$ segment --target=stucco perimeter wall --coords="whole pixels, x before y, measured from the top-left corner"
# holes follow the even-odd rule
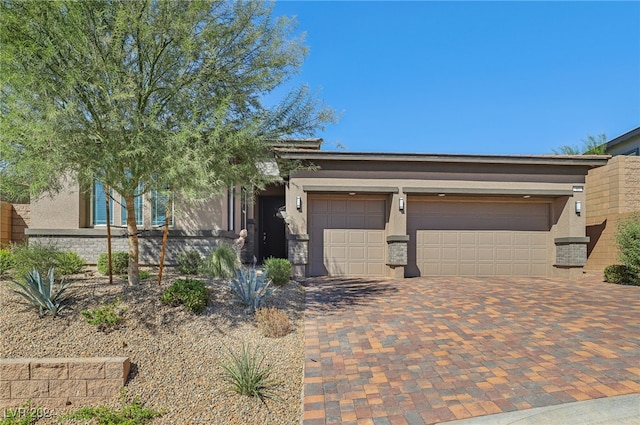
[[[106,229],[78,229],[74,230],[64,229],[28,229],[29,243],[50,246],[54,246],[63,251],[74,251],[86,260],[86,264],[96,264],[99,254],[107,252]],[[233,232],[223,231],[205,231],[188,233],[174,230],[169,232],[169,236],[167,240],[167,251],[165,255],[165,265],[176,265],[178,255],[182,252],[197,250],[202,256],[206,256],[220,244],[232,244],[237,235]],[[139,234],[139,246],[140,264],[147,265],[158,265],[161,249],[162,233],[157,231]],[[128,252],[128,238],[120,230],[112,229],[112,251],[123,251]]]
[[[58,408],[96,404],[106,401],[118,394],[121,388],[125,385],[130,369],[130,359],[125,357],[110,357],[106,358],[46,358],[0,359],[0,409],[17,408],[30,401],[32,406],[52,408]]]
[[[634,156],[617,156],[612,158],[606,166],[590,170],[586,178],[587,193],[585,209],[586,216],[587,236],[591,237],[588,247],[588,259],[585,269],[593,271],[600,271],[610,264],[619,264],[618,253],[615,238],[618,222],[634,213],[640,212],[640,157]]]

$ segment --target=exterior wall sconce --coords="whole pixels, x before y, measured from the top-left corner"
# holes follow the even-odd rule
[[[403,197],[400,197],[399,200],[399,211],[403,212],[405,208],[405,202]]]
[[[302,209],[302,200],[300,196],[296,196],[296,207],[297,211],[301,211]]]
[[[581,201],[576,201],[575,204],[575,211],[576,215],[580,216],[581,215],[582,205]]]

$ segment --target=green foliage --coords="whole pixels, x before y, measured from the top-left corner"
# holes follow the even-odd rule
[[[66,252],[59,252],[57,256],[57,265],[56,269],[61,275],[65,276],[80,273],[84,267],[86,263],[85,259],[80,256],[75,252],[71,251]]]
[[[271,281],[267,280],[264,273],[259,274],[255,268],[243,268],[236,270],[236,279],[230,280],[229,284],[236,301],[246,306],[245,310],[249,313],[253,314],[255,310],[261,307],[266,299],[273,294],[274,290],[270,285]]]
[[[618,226],[616,235],[616,239],[620,253],[620,261],[636,276],[640,276],[640,213],[636,213],[631,216],[618,222]]]
[[[618,284],[636,284],[640,285],[640,281],[636,275],[625,265],[608,265],[604,270],[604,279],[606,282]]]
[[[234,276],[235,271],[239,265],[236,251],[229,245],[225,244],[221,244],[207,257],[203,265],[203,269],[206,275],[213,278],[228,279]]]
[[[335,121],[333,111],[327,108],[304,86],[293,89],[278,102],[273,102],[273,94],[300,69],[307,51],[302,38],[294,36],[294,20],[285,17],[274,19],[272,2],[230,1],[74,1],[60,2],[0,1],[0,34],[2,79],[0,124],[2,163],[0,170],[0,192],[13,196],[26,189],[33,195],[65,188],[63,176],[73,175],[86,184],[94,177],[126,199],[128,217],[135,217],[135,195],[168,186],[185,197],[210,197],[237,183],[261,187],[274,178],[260,172],[260,160],[271,157],[271,140],[312,135],[326,123]],[[130,244],[137,254],[136,222],[129,229]],[[128,276],[131,285],[137,283],[138,275]]]
[[[100,331],[110,331],[118,328],[124,318],[124,313],[126,312],[126,308],[120,308],[120,301],[117,300],[112,303],[103,305],[94,309],[82,310],[81,313],[88,323],[97,326]]]
[[[553,153],[559,155],[606,155],[606,148],[607,138],[605,134],[601,134],[597,136],[588,135],[586,140],[582,139],[583,146],[580,148],[575,146],[565,145],[561,146],[558,150],[553,149]]]
[[[54,291],[54,286],[55,282],[54,275],[54,270],[52,267],[48,272],[46,279],[42,279],[40,273],[35,269],[24,277],[24,282],[14,281],[10,282],[18,288],[13,292],[23,297],[29,304],[38,309],[40,317],[49,314],[53,317],[57,316],[65,307],[65,300],[62,296],[66,289],[70,286],[71,282],[64,283],[61,280],[58,291]]]
[[[161,295],[161,303],[173,306],[183,305],[186,309],[194,313],[199,313],[204,310],[208,302],[208,292],[203,281],[192,279],[178,279]]]
[[[41,407],[32,407],[30,402],[26,402],[21,407],[15,408],[7,408],[3,409],[3,415],[0,421],[0,425],[30,425],[36,423],[40,416],[45,415]]]
[[[139,270],[139,279],[142,280],[148,279],[152,277],[152,273],[147,270]]]
[[[288,283],[290,279],[292,271],[292,267],[290,262],[286,259],[276,258],[270,257],[264,261],[264,271],[268,280],[271,280],[273,284],[278,285],[283,285]]]
[[[277,384],[277,380],[270,377],[273,367],[263,367],[265,358],[257,349],[252,353],[247,345],[243,344],[240,354],[235,354],[230,351],[228,360],[220,365],[225,372],[222,379],[229,384],[228,390],[247,396],[258,397],[264,402],[265,398],[278,398],[270,389]]]
[[[11,250],[5,249],[0,249],[0,276],[6,272],[11,269],[15,266],[15,260]]]
[[[49,269],[55,268],[56,274],[56,278],[78,273],[84,268],[85,260],[76,253],[72,251],[60,251],[57,247],[37,244],[28,244],[25,243],[13,245],[11,252],[16,276],[24,276],[34,269],[38,270],[41,275],[45,275]]]
[[[200,253],[196,250],[192,250],[187,252],[182,252],[178,255],[177,260],[178,266],[177,268],[181,273],[189,275],[195,275],[199,274],[202,268],[203,263],[203,259]]]
[[[21,277],[26,275],[35,269],[42,275],[46,275],[49,270],[58,266],[58,258],[60,251],[52,246],[46,246],[38,244],[31,244],[23,243],[12,246],[12,252],[15,264],[14,275]]]
[[[128,252],[120,251],[112,252],[112,263],[113,273],[119,275],[126,274],[127,272],[129,260],[129,256]],[[104,275],[109,274],[108,259],[108,253],[100,253],[97,263],[97,268],[98,272]]]
[[[288,316],[283,312],[274,307],[266,308],[263,307],[256,310],[255,314],[255,318],[259,327],[265,336],[277,338],[287,335],[292,329]]]
[[[65,415],[60,418],[62,420],[89,420],[94,419],[98,425],[141,425],[149,423],[156,417],[161,416],[161,413],[144,407],[137,397],[129,404],[124,406],[119,410],[109,407],[102,406],[98,407],[86,407],[82,408],[76,412]]]

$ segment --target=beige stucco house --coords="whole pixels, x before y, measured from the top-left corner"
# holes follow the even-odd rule
[[[585,234],[585,177],[589,170],[606,164],[608,156],[504,156],[335,152],[320,150],[321,139],[312,139],[280,144],[275,152],[280,158],[307,162],[315,167],[282,177],[282,181],[251,197],[240,187],[231,189],[220,198],[197,205],[189,205],[176,199],[169,241],[169,263],[181,250],[196,249],[207,255],[218,243],[230,242],[243,227],[250,233],[244,257],[262,259],[272,256],[290,259],[297,276],[336,275],[404,278],[418,276],[580,276],[586,261],[588,239]],[[100,195],[82,192],[76,182],[68,181],[66,190],[52,197],[44,196],[32,202],[31,228],[27,231],[30,242],[54,243],[62,248],[75,250],[92,263],[106,250],[105,225],[98,220]],[[157,263],[161,233],[158,224],[157,198],[151,193],[140,199],[141,263]],[[116,206],[112,220],[115,227],[115,249],[125,250],[127,241],[121,228],[123,210]]]

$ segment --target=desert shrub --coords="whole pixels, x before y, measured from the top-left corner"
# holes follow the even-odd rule
[[[56,270],[63,276],[80,273],[84,267],[86,263],[84,259],[75,252],[71,251],[64,252],[59,252],[57,256],[57,266]]]
[[[151,278],[152,276],[151,272],[150,272],[147,270],[139,270],[139,279],[142,280]]]
[[[106,304],[96,308],[87,310],[82,310],[81,313],[88,323],[97,326],[99,330],[107,332],[118,328],[124,319],[124,313],[126,312],[126,308],[120,307],[120,301],[117,300],[110,304]]]
[[[229,281],[230,290],[231,289],[236,301],[246,306],[245,312],[254,313],[256,309],[260,308],[266,299],[273,294],[274,289],[270,287],[270,281],[266,279],[265,273],[260,274],[253,268],[241,268],[236,271],[236,278]]]
[[[152,422],[153,418],[161,416],[160,412],[144,407],[140,402],[137,396],[129,405],[122,401],[123,405],[121,409],[116,409],[112,407],[101,406],[95,407],[84,407],[75,412],[64,415],[59,419],[64,420],[80,420],[85,421],[95,419],[94,423],[101,425],[114,425],[118,424],[127,425],[143,425]]]
[[[619,220],[616,235],[616,239],[620,253],[620,259],[623,265],[625,265],[633,275],[637,277],[640,276],[640,214],[635,214],[625,219],[620,221]]]
[[[188,310],[194,313],[199,313],[205,309],[208,301],[208,293],[206,288],[204,282],[193,279],[178,279],[161,295],[161,303],[173,306],[183,305]]]
[[[15,288],[13,292],[21,296],[31,306],[38,309],[40,317],[50,314],[52,317],[56,317],[66,306],[65,301],[67,300],[62,296],[66,289],[70,286],[71,282],[64,283],[62,280],[59,284],[57,292],[54,289],[55,283],[54,270],[52,267],[48,272],[46,278],[42,278],[39,272],[35,269],[25,275],[23,281],[11,281]]]
[[[203,270],[206,275],[213,278],[226,279],[233,277],[239,264],[236,251],[230,246],[226,244],[221,244],[205,259],[203,266]]]
[[[273,367],[263,367],[265,357],[257,350],[251,351],[247,345],[243,344],[240,354],[235,354],[229,351],[229,358],[221,366],[224,371],[223,379],[228,385],[228,390],[247,396],[258,397],[264,401],[265,398],[278,398],[270,389],[277,384],[276,380],[270,377]]]
[[[609,265],[604,270],[604,278],[606,282],[618,284],[640,284],[640,282],[638,279],[628,267],[624,265]]]
[[[48,271],[53,268],[57,268],[60,251],[54,247],[37,244],[31,244],[23,243],[12,246],[12,252],[14,260],[14,275],[21,278],[27,275],[35,269],[42,276],[47,275]]]
[[[177,270],[181,273],[189,275],[198,275],[202,268],[203,263],[203,259],[200,253],[196,250],[191,250],[187,252],[182,252],[178,255],[177,260],[178,265]]]
[[[291,324],[287,315],[279,309],[271,307],[272,308],[260,308],[255,311],[255,316],[258,326],[265,336],[277,338],[287,335],[291,330]]]
[[[5,249],[0,249],[0,275],[3,274],[14,267],[15,263],[14,257],[11,250]]]
[[[129,260],[129,256],[128,252],[120,251],[112,252],[112,266],[114,274],[126,274],[127,272]],[[104,275],[109,274],[108,263],[108,253],[101,253],[98,258],[97,264],[97,268],[98,272]]]
[[[21,407],[9,408],[5,408],[2,416],[0,420],[0,425],[30,425],[36,423],[40,417],[44,416],[45,411],[43,408],[31,405],[31,401],[26,401]]]
[[[283,285],[289,282],[291,275],[292,271],[292,267],[290,262],[286,259],[276,258],[270,257],[264,261],[264,270],[267,279],[272,281],[273,284],[278,285]]]

